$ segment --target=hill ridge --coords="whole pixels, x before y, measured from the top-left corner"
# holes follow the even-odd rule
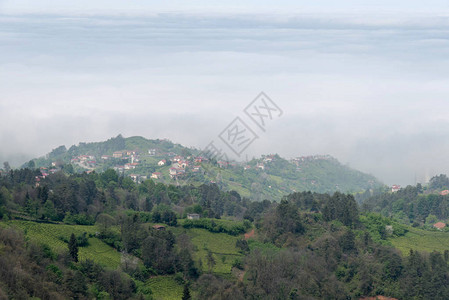
[[[23,166],[37,167],[42,168],[43,172],[51,173],[68,166],[70,172],[94,171],[101,172],[111,167],[123,175],[131,177],[134,181],[139,182],[149,179],[169,184],[188,184],[217,183],[223,190],[235,190],[244,196],[257,200],[262,200],[266,199],[275,200],[289,193],[299,191],[326,192],[331,193],[337,191],[355,193],[382,186],[381,182],[373,176],[343,165],[335,158],[330,155],[318,155],[300,156],[290,159],[283,158],[277,154],[266,154],[246,162],[210,160],[201,156],[201,150],[194,148],[188,148],[167,139],[149,139],[139,136],[125,137],[119,135],[102,142],[80,143],[76,146],[72,145],[68,150],[64,145],[54,149],[45,156],[32,160]]]

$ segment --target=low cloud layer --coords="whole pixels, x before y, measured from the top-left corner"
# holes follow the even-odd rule
[[[347,14],[331,17],[327,15],[238,15],[212,15],[163,14],[127,17],[122,16],[4,15],[0,18],[0,158],[17,165],[33,157],[41,155],[62,144],[69,146],[78,142],[104,140],[121,132],[124,136],[140,135],[150,138],[166,138],[190,146],[203,147],[219,133],[263,89],[284,111],[283,117],[272,124],[247,151],[248,157],[265,153],[277,153],[289,157],[312,154],[330,154],[353,167],[373,174],[387,183],[413,184],[415,180],[423,182],[437,173],[449,173],[448,115],[446,111],[449,93],[449,20],[443,16],[365,16]]]

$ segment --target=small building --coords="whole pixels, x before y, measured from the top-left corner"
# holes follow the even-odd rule
[[[113,153],[113,157],[116,158],[120,158],[124,155],[123,154],[121,151],[117,151]]]
[[[440,192],[440,195],[444,196],[449,194],[449,190],[444,190]]]
[[[39,176],[35,176],[35,187],[39,187],[40,185],[40,180],[41,180]],[[0,177],[2,173],[2,172],[0,169]]]
[[[162,173],[160,172],[154,172],[153,174],[152,172],[151,178],[156,179],[160,179],[162,177]]]
[[[178,176],[184,175],[185,173],[185,169],[179,168],[175,168],[173,167],[169,169],[169,174],[172,179]]]
[[[273,161],[274,160],[274,156],[276,156],[272,154],[264,157],[264,162],[269,163]]]
[[[158,230],[164,230],[166,229],[164,225],[160,225],[156,224],[152,226],[153,229]]]
[[[191,220],[195,220],[200,219],[200,215],[195,213],[191,214],[189,214],[187,215],[187,219]]]
[[[194,161],[197,163],[207,162],[208,160],[208,159],[204,157],[199,156],[197,157],[196,157]]]
[[[438,222],[434,224],[433,227],[438,229],[441,230],[446,227],[446,224],[442,222]]]
[[[175,156],[173,159],[173,161],[178,162],[184,160],[184,158],[183,157],[178,155],[179,156]]]
[[[128,163],[124,165],[124,168],[127,170],[135,169],[137,167],[138,163]]]
[[[125,170],[124,166],[117,166],[113,167],[114,170],[121,173],[124,172],[124,168]]]
[[[166,164],[166,160],[164,159],[163,159],[158,162],[158,166],[164,166]]]
[[[227,168],[229,164],[228,163],[227,161],[218,161],[217,164],[218,164],[220,168]]]
[[[177,168],[173,167],[169,169],[169,174],[173,176],[176,176],[177,172]]]
[[[396,192],[400,190],[401,188],[401,186],[399,185],[393,185],[391,189],[391,192],[395,193]]]
[[[262,170],[266,169],[265,168],[265,165],[262,163],[258,163],[257,165],[257,169],[258,168]]]
[[[155,156],[156,154],[156,149],[150,149],[149,148],[148,153],[150,156]]]

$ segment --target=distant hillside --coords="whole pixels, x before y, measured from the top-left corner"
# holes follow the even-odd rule
[[[43,172],[51,173],[61,168],[65,168],[71,172],[94,171],[100,172],[112,168],[126,176],[130,176],[135,181],[141,181],[152,178],[156,181],[170,184],[198,184],[211,182],[216,183],[224,190],[235,190],[244,196],[257,200],[269,199],[277,200],[284,195],[297,191],[330,192],[340,191],[354,193],[381,186],[383,185],[374,177],[343,165],[336,159],[330,156],[318,156],[299,157],[288,161],[278,155],[265,155],[260,158],[243,163],[208,160],[203,157],[198,157],[200,151],[196,149],[191,149],[167,140],[149,140],[142,137],[133,137],[125,138],[120,135],[104,142],[86,143],[81,143],[77,146],[73,145],[68,149],[64,146],[58,147],[44,157],[33,160],[23,166],[40,167]]]
[[[375,194],[362,202],[362,210],[379,213],[386,217],[392,217],[408,225],[412,223],[415,227],[420,226],[428,229],[433,228],[436,223],[441,222],[445,224],[449,223],[449,178],[444,174],[432,177],[427,185],[423,185],[419,183],[415,186],[409,186],[402,188],[387,190],[382,193]]]

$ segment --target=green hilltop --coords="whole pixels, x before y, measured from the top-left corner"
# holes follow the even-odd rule
[[[336,191],[355,193],[380,187],[382,183],[373,176],[350,168],[342,164],[336,159],[328,155],[303,156],[288,160],[276,154],[262,156],[247,162],[231,162],[202,159],[200,150],[183,146],[164,139],[151,140],[138,136],[125,138],[119,135],[104,142],[82,143],[70,147],[60,146],[52,151],[44,157],[34,159],[23,166],[47,168],[43,172],[53,172],[61,168],[68,168],[72,172],[94,171],[99,172],[112,168],[126,176],[130,176],[134,181],[139,182],[151,178],[158,182],[177,185],[190,184],[216,183],[224,190],[235,190],[243,196],[259,201],[266,199],[275,200],[286,194],[298,191],[308,191],[324,193],[332,193]]]

